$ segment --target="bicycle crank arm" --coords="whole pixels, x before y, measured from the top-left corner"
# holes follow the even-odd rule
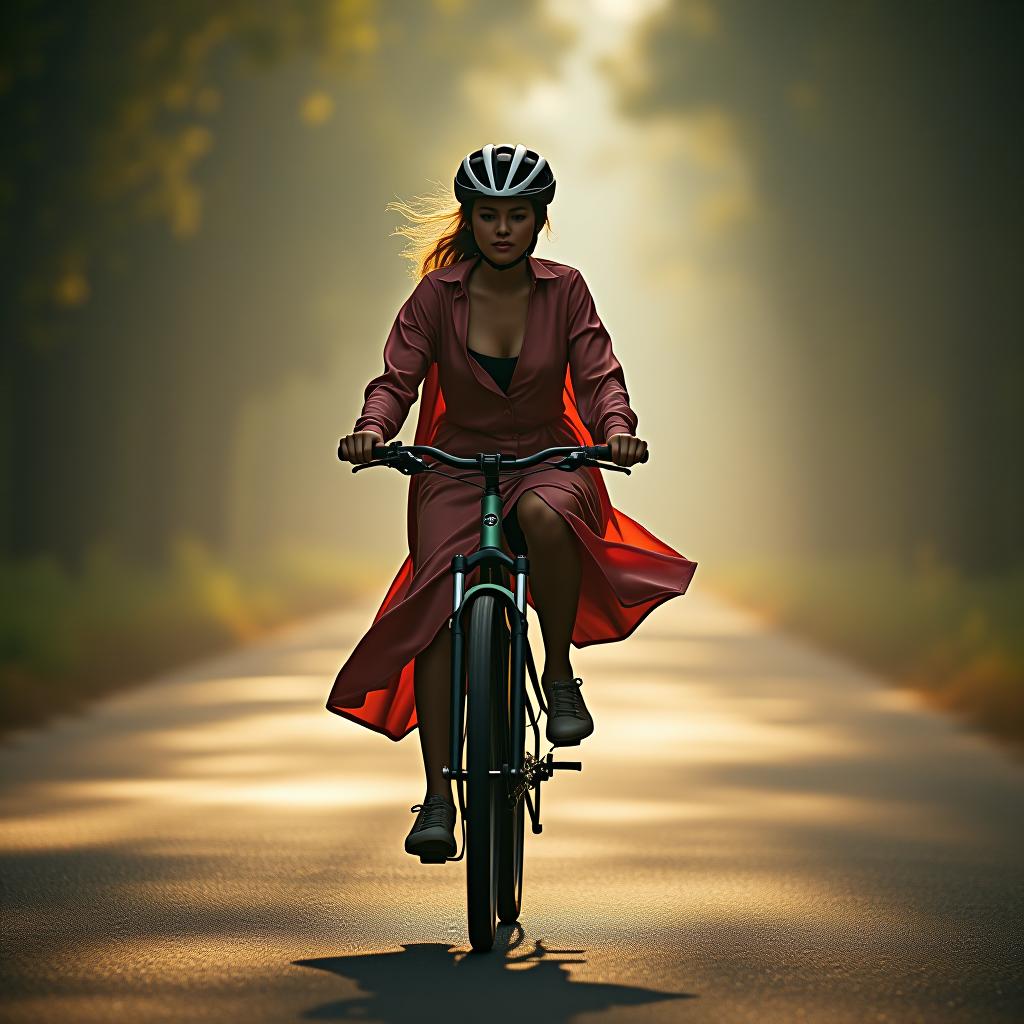
[[[543,761],[539,762],[539,768],[543,773],[544,777],[550,779],[554,770],[565,770],[582,771],[582,762],[578,761],[566,762],[555,762],[553,752],[549,752]]]
[[[521,777],[524,781],[519,785],[524,788],[532,788],[534,784],[551,778],[554,770],[565,770],[582,771],[582,761],[571,761],[557,762],[553,760],[553,755],[549,753],[546,759],[539,761],[535,760],[527,753],[527,760],[522,770],[510,769],[507,765],[500,769],[491,769],[488,774],[495,776]],[[445,778],[465,777],[465,770],[458,772],[453,772],[446,766],[442,768],[442,773]],[[516,798],[521,794],[517,793]]]

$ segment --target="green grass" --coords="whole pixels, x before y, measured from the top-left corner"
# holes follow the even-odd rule
[[[959,715],[977,727],[1016,745],[1024,742],[1024,570],[1018,568],[994,578],[966,578],[931,555],[921,556],[913,567],[905,568],[885,559],[769,560],[715,566],[706,579],[709,588],[760,613],[769,621],[810,638],[895,681],[923,693],[932,704]]]
[[[200,656],[235,646],[290,621],[337,606],[380,585],[380,568],[338,554],[299,546],[281,547],[255,563],[231,565],[191,539],[180,538],[163,567],[150,569],[136,567],[107,544],[91,548],[80,571],[71,575],[51,556],[0,566],[0,716],[3,731],[40,723],[55,714],[75,710],[92,698]]]

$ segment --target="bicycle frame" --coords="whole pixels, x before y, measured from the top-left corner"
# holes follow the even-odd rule
[[[510,556],[501,548],[502,526],[502,504],[497,456],[483,456],[485,490],[481,500],[481,529],[479,550],[469,555],[459,554],[452,558],[453,586],[453,612],[451,620],[451,732],[450,761],[443,774],[452,779],[463,779],[465,775],[461,763],[462,739],[464,715],[463,682],[465,676],[463,620],[475,599],[485,593],[493,594],[507,610],[511,628],[511,658],[509,671],[512,762],[502,769],[508,774],[507,782],[518,782],[523,772],[525,678],[527,667],[542,707],[543,702],[531,651],[527,642],[526,583],[529,572],[529,558],[523,555]],[[482,568],[479,582],[465,590],[465,577],[478,565]],[[499,581],[504,568],[512,571],[515,581],[514,593]]]

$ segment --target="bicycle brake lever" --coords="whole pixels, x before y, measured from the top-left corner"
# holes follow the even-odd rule
[[[403,451],[393,454],[389,453],[382,459],[352,467],[354,473],[362,470],[376,467],[395,468],[404,475],[410,476],[427,471],[429,467],[421,458],[407,451]]]
[[[607,463],[579,454],[573,454],[565,457],[561,462],[553,464],[555,468],[570,472],[574,471],[582,466],[589,467],[594,467],[622,472],[631,475],[631,471],[627,468]]]

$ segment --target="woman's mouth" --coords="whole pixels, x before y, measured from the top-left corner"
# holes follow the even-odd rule
[[[512,249],[512,242],[493,242],[495,248],[503,250]]]

